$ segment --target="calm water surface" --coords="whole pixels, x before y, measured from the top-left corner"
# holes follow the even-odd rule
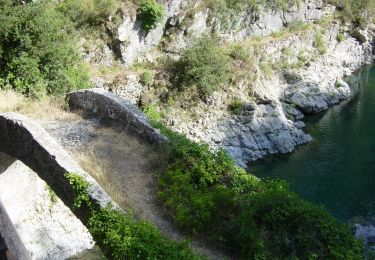
[[[289,181],[292,189],[306,199],[325,206],[333,215],[342,220],[348,220],[354,217],[368,217],[375,216],[375,66],[370,66],[362,69],[357,73],[360,77],[360,85],[352,99],[330,109],[327,112],[312,116],[307,116],[305,121],[307,126],[306,131],[312,135],[314,141],[304,146],[300,147],[292,154],[276,156],[256,163],[249,166],[251,172],[260,177],[285,179]]]

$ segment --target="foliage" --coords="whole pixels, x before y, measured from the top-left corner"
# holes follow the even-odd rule
[[[244,11],[248,12],[252,11],[253,12],[259,12],[262,8],[266,8],[276,10],[281,10],[285,11],[292,6],[296,5],[299,6],[300,4],[300,0],[204,0],[205,6],[212,10],[214,16],[222,19],[230,16],[230,20],[234,18],[240,12],[244,12]]]
[[[279,181],[263,181],[247,173],[243,169],[236,166],[232,159],[223,151],[212,152],[206,144],[198,144],[191,141],[182,135],[174,133],[159,124],[163,133],[169,137],[168,150],[168,159],[166,168],[158,177],[158,197],[168,209],[170,215],[178,226],[188,233],[204,236],[217,245],[243,259],[314,259],[320,257],[324,259],[361,259],[361,243],[354,238],[347,226],[340,224],[323,209],[302,200],[295,194],[289,191],[286,183]]]
[[[118,4],[116,0],[79,0],[81,1],[73,0],[63,0],[59,6],[59,10],[75,22],[78,27],[87,26],[94,26],[98,25],[102,23],[112,14],[117,10]]]
[[[319,33],[316,34],[313,44],[314,47],[318,50],[319,54],[323,54],[326,53],[327,49],[326,50],[326,45],[323,34],[319,32]]]
[[[299,20],[293,22],[288,25],[288,29],[290,32],[294,32],[301,31],[305,30],[309,28],[309,24],[303,21]]]
[[[234,45],[230,47],[229,52],[229,56],[234,59],[236,60],[240,60],[244,62],[248,62],[250,59],[250,51],[247,49],[246,49],[240,45]]]
[[[330,4],[336,5],[339,11],[339,16],[343,22],[350,22],[356,27],[364,27],[368,23],[374,21],[375,13],[375,0],[325,0]]]
[[[91,206],[91,201],[90,201],[87,189],[89,185],[81,176],[74,173],[66,173],[64,177],[68,180],[74,191],[74,205],[73,203],[74,208],[79,208],[83,205]]]
[[[154,80],[154,75],[151,71],[147,70],[143,72],[141,79],[141,81],[144,85],[149,86],[153,84]]]
[[[157,3],[156,0],[144,0],[140,3],[138,13],[139,11],[139,16],[142,22],[142,29],[146,31],[149,31],[155,28],[157,24],[163,20],[165,15],[165,11],[163,6]]]
[[[245,195],[240,201],[241,212],[231,223],[234,227],[233,234],[234,232],[233,240],[228,240],[235,246],[241,248],[241,253],[252,259],[272,259],[277,256],[280,259],[290,259],[294,257],[301,259],[362,259],[361,254],[361,242],[354,239],[348,227],[337,223],[335,219],[324,210],[298,198],[297,195],[292,193],[284,188],[277,187],[267,189],[263,192]]]
[[[104,208],[100,208],[90,201],[87,190],[89,185],[82,177],[74,173],[67,173],[65,175],[75,192],[75,201],[74,206],[78,208],[85,205],[89,211],[88,227],[90,232],[103,249],[105,254],[112,259],[194,259],[201,259],[201,257],[195,255],[189,247],[189,243],[187,241],[180,243],[172,241],[163,236],[158,229],[151,224],[145,221],[138,221],[129,213],[125,214],[116,210],[111,207]]]
[[[181,59],[177,63],[175,67],[176,68],[177,82],[179,89],[187,88],[195,85],[198,89],[201,95],[205,96],[216,90],[219,85],[228,81],[228,77],[229,61],[228,57],[220,47],[217,39],[207,36],[203,36],[203,37],[195,40],[191,47],[187,48],[183,51]]]
[[[53,3],[41,1],[20,6],[11,0],[0,0],[0,87],[8,87],[30,96],[39,97],[45,94],[53,94],[60,95],[72,90],[83,88],[88,86],[88,76],[87,71],[82,68],[77,51],[76,39],[70,21],[58,12],[57,12]]]
[[[112,259],[184,259],[188,260],[193,259],[201,259],[191,251],[187,242],[181,243],[173,242],[164,237],[156,228],[146,221],[136,221],[131,215],[118,212],[107,208],[96,211],[89,221],[89,229],[93,236],[102,243],[109,252]]]
[[[345,40],[345,38],[344,31],[340,29],[340,30],[336,37],[337,42],[339,42],[339,43]]]
[[[229,108],[229,109],[233,114],[238,115],[240,114],[242,110],[244,105],[242,101],[237,99],[233,99],[230,104],[228,108]]]
[[[159,112],[157,106],[153,105],[150,105],[143,107],[143,111],[151,121],[152,122],[157,122],[161,120],[162,116],[161,112]]]

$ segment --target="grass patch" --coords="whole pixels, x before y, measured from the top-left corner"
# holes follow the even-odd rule
[[[229,111],[230,111],[234,114],[236,115],[240,115],[244,106],[243,102],[241,100],[237,99],[233,99],[229,105],[228,107]]]
[[[318,51],[321,55],[326,53],[327,51],[326,44],[324,38],[324,36],[321,32],[317,33],[314,40],[313,45]]]
[[[62,120],[68,118],[75,121],[78,117],[76,115],[72,114],[67,111],[67,106],[65,102],[62,98],[58,97],[50,96],[45,96],[41,98],[37,99],[24,96],[12,90],[8,90],[6,91],[0,90],[0,112],[16,112],[28,116],[37,120]]]

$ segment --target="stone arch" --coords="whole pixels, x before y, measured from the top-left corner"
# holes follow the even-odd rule
[[[79,210],[74,210],[73,206],[74,202],[74,193],[73,189],[63,174],[71,172],[81,175],[89,184],[89,196],[92,201],[104,208],[109,204],[116,205],[107,194],[94,179],[83,170],[53,138],[40,126],[25,116],[15,113],[4,113],[0,115],[0,152],[4,153],[12,157],[21,161],[30,168],[37,173],[39,177],[47,183],[64,203],[68,206],[84,224],[87,220],[87,213],[85,209]]]

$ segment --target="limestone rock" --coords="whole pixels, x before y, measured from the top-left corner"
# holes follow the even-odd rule
[[[48,187],[46,183],[39,178],[32,170],[19,161],[15,161],[7,170],[0,174],[0,198],[24,245],[31,255],[31,259],[65,259],[89,249],[93,248],[94,242],[92,237],[87,229],[64,204]]]

